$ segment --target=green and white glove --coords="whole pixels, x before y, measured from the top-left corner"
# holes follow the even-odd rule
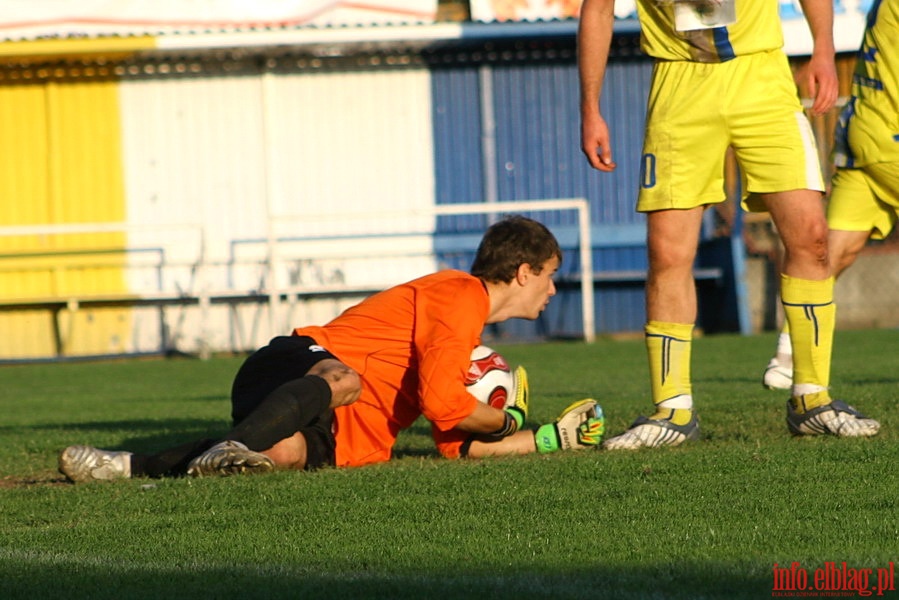
[[[535,435],[536,448],[539,453],[550,453],[558,450],[581,449],[597,447],[601,441],[604,433],[604,419],[601,407],[593,399],[586,399],[575,402],[566,408],[554,422],[543,425],[536,430]]]

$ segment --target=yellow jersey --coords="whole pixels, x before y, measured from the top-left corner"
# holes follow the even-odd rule
[[[839,167],[861,167],[876,163],[899,161],[899,0],[875,0],[870,8],[863,42],[857,58],[852,87],[852,98],[841,114],[835,137],[834,162]]]
[[[657,59],[673,61],[691,61],[709,63],[728,61],[738,56],[779,49],[783,47],[783,33],[776,0],[700,0],[692,1],[670,0],[638,0],[637,8],[641,27],[641,49],[647,54]]]

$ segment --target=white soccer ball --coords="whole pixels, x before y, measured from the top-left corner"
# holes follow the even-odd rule
[[[471,360],[465,383],[468,392],[473,395],[480,401],[498,409],[502,409],[506,407],[513,401],[515,393],[514,386],[514,377],[511,369],[504,357],[494,350],[484,345],[479,345],[471,352]]]

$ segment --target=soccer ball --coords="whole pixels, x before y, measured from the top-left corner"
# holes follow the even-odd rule
[[[466,390],[480,401],[498,409],[504,409],[514,398],[514,377],[510,367],[502,355],[487,346],[479,345],[472,351],[469,369],[465,379]]]

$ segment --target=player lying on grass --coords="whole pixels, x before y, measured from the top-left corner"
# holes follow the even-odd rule
[[[469,274],[454,270],[444,270],[389,289],[368,298],[325,325],[297,328],[291,336],[278,337],[246,359],[234,379],[231,396],[233,428],[221,438],[196,441],[150,455],[77,446],[68,447],[59,455],[59,470],[72,481],[134,477],[205,476],[292,469],[357,466],[390,460],[399,431],[410,427],[421,414],[431,423],[432,435],[440,453],[447,458],[492,456],[595,447],[601,440],[604,423],[593,399],[570,405],[556,421],[533,431],[523,429],[529,406],[526,372],[519,370],[514,402],[506,410],[496,409],[467,393],[464,382],[471,356],[485,325],[513,318],[536,319],[556,292],[553,277],[561,264],[562,252],[553,234],[542,223],[516,215],[491,225],[481,241]]]

